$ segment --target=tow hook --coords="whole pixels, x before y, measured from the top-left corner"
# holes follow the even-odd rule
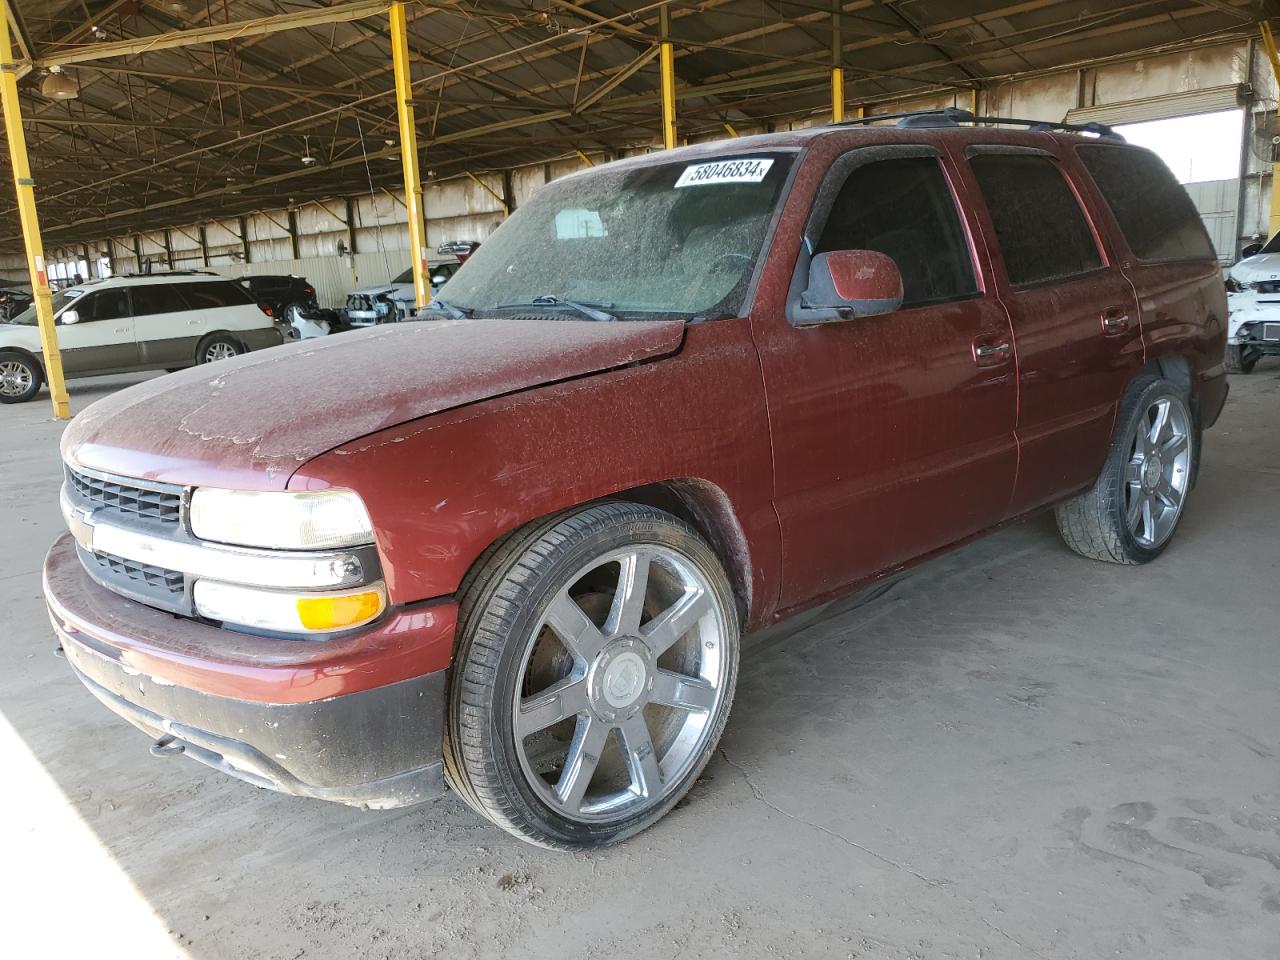
[[[178,756],[184,752],[185,746],[172,735],[166,735],[154,742],[149,749],[151,755],[157,757],[163,757]]]

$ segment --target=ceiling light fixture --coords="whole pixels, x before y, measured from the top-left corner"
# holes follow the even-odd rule
[[[315,165],[319,162],[316,157],[312,156],[309,147],[309,136],[304,136],[304,154],[301,158],[301,162],[303,166],[310,167]]]
[[[77,83],[63,71],[61,67],[54,65],[41,84],[41,93],[48,98],[56,100],[65,100],[77,98],[79,93]]]

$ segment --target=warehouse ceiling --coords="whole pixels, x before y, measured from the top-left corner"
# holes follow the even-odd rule
[[[386,2],[297,3],[279,0],[10,0],[21,78],[22,107],[44,232],[51,241],[72,242],[398,185],[400,176]],[[589,151],[626,149],[659,138],[657,44],[660,4],[595,0],[448,0],[408,4],[416,113],[426,175],[440,177],[497,170]],[[962,93],[1006,79],[1254,35],[1258,19],[1276,12],[1270,0],[1022,0],[864,0],[838,2],[849,104],[877,102],[944,91]],[[676,67],[681,136],[696,137],[828,110],[832,36],[831,0],[674,0],[668,4]],[[350,19],[185,46],[120,42],[324,8],[342,9]],[[40,93],[49,68],[56,65],[77,85],[78,97],[56,101]],[[10,193],[0,247],[17,246],[16,222]]]

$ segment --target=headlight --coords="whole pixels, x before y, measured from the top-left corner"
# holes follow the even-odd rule
[[[320,594],[288,593],[230,584],[212,580],[200,580],[195,583],[193,597],[197,613],[210,619],[272,632],[291,633],[329,633],[361,626],[377,618],[386,607],[385,588],[381,581],[353,590]]]
[[[372,524],[365,506],[357,494],[349,490],[334,490],[315,492],[254,492],[198,487],[193,493],[190,505],[190,520],[193,533],[200,539],[237,545],[284,549],[313,550],[373,543]]]

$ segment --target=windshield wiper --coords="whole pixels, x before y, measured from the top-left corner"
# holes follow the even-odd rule
[[[468,319],[471,315],[471,310],[462,308],[447,302],[438,298],[433,298],[425,309],[430,310],[437,310],[444,313],[451,319]]]
[[[617,317],[612,314],[578,301],[570,300],[554,294],[548,294],[535,297],[527,304],[505,304],[501,307],[512,307],[545,305],[566,306],[572,308],[593,321],[607,322],[616,321]]]

